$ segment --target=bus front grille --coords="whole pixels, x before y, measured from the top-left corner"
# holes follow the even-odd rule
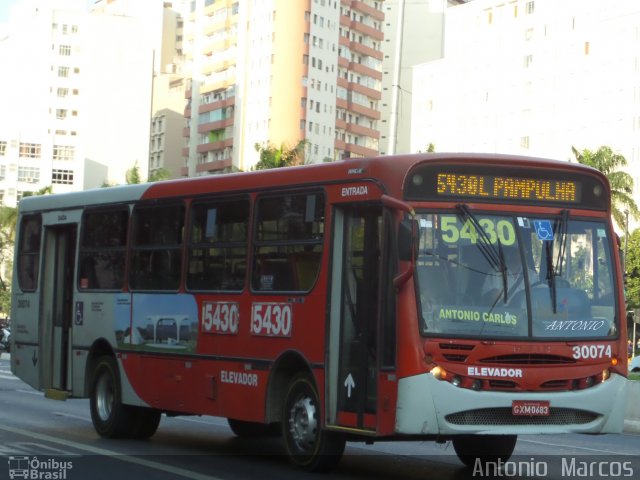
[[[549,416],[513,416],[511,408],[490,408],[470,410],[455,413],[445,416],[445,420],[450,423],[456,425],[559,425],[582,424],[589,423],[597,419],[600,415],[588,411],[570,408],[552,408]]]

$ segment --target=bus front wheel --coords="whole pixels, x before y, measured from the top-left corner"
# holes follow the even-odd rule
[[[93,370],[90,395],[90,407],[92,422],[97,433],[101,436],[107,438],[117,438],[130,436],[133,422],[131,407],[122,404],[121,387],[117,363],[113,356],[103,356],[98,359]]]
[[[517,439],[517,435],[461,435],[452,439],[454,449],[458,457],[467,467],[474,468],[478,462],[485,464],[488,462],[504,462],[508,461],[512,454],[516,444]]]
[[[322,429],[322,422],[319,398],[312,378],[305,374],[294,378],[288,386],[282,418],[282,432],[287,453],[293,464],[310,471],[326,471],[332,469],[339,461],[344,451],[345,445],[345,436],[339,433]]]

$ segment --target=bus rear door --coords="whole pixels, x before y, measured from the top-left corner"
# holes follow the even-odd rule
[[[65,224],[63,225],[45,226],[43,273],[41,288],[42,293],[40,343],[40,357],[41,387],[46,390],[61,391],[71,391],[70,379],[71,331],[74,314],[73,302],[76,242],[77,234],[77,224]]]

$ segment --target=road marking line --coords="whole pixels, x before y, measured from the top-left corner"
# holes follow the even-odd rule
[[[69,414],[68,413],[53,411],[55,412],[51,412],[53,415],[68,418],[76,419],[85,421],[89,422],[93,421],[88,417],[85,417],[77,415]]]
[[[130,456],[106,449],[91,446],[68,440],[63,439],[45,434],[36,433],[18,428],[0,425],[0,430],[48,442],[73,448],[94,454],[112,457],[118,460],[157,470],[195,480],[221,480],[223,479],[202,474],[181,468],[175,467],[144,459]]]
[[[624,454],[618,451],[611,451],[599,449],[578,446],[572,445],[556,444],[539,441],[529,440],[519,437],[518,440],[519,441],[548,446],[570,448],[595,452],[617,455],[637,455],[637,452]]]

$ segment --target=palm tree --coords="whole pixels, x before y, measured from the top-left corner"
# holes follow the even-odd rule
[[[626,229],[626,223],[625,212],[628,211],[632,218],[638,218],[640,215],[639,209],[632,196],[634,184],[632,176],[619,168],[627,166],[627,160],[623,155],[614,153],[611,147],[605,146],[600,147],[594,152],[588,149],[578,150],[572,146],[573,153],[577,161],[582,164],[595,168],[603,173],[608,178],[611,188],[612,202],[612,216],[617,225],[622,229]]]

